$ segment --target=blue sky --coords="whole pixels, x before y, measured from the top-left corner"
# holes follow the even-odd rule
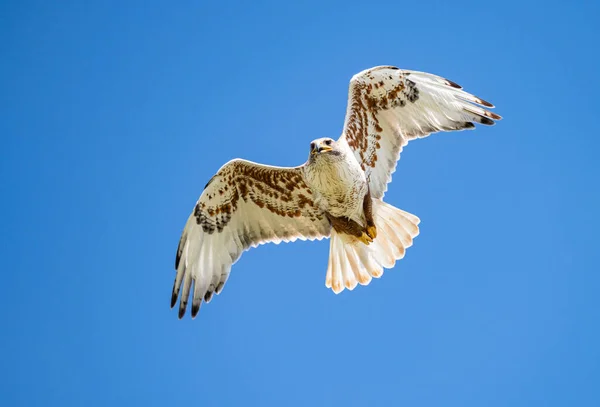
[[[599,83],[597,74],[600,6],[548,1],[454,2],[290,2],[75,2],[12,1],[0,4],[0,96],[2,248],[0,404],[8,406],[204,405],[319,406],[537,406],[600,405],[600,288],[597,211],[600,205],[597,125]],[[348,81],[356,72],[382,63],[444,75],[496,105],[504,120],[494,127],[432,137],[411,143],[404,152],[386,200],[422,218],[421,233],[403,260],[370,285],[336,296],[324,287],[328,242],[264,246],[246,253],[235,266],[223,293],[202,309],[197,320],[180,319],[169,307],[175,250],[183,225],[205,183],[224,162],[236,157],[277,165],[303,164],[312,138],[340,135],[345,112]]]

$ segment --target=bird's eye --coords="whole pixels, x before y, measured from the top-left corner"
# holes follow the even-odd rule
[[[330,146],[332,142],[332,140],[326,140],[325,143],[326,145]]]
[[[313,150],[314,150],[315,146],[315,143],[314,142],[310,144],[310,149]]]

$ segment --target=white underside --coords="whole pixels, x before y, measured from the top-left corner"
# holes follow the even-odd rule
[[[314,195],[314,202],[322,211],[336,217],[345,217],[353,220],[361,225],[365,224],[363,205],[363,201],[368,189],[364,172],[356,160],[346,141],[342,139],[336,147],[343,154],[342,159],[325,155],[317,158],[315,162],[305,167],[305,175],[306,181]]]

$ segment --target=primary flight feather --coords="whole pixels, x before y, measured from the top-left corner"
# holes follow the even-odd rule
[[[238,159],[227,162],[207,184],[186,224],[178,246],[175,265],[176,273],[171,302],[172,308],[180,297],[179,318],[183,318],[191,295],[192,317],[196,316],[203,301],[209,303],[214,294],[220,293],[229,276],[232,266],[245,250],[263,243],[331,238],[329,259],[325,284],[337,294],[345,288],[352,290],[359,284],[365,285],[383,274],[383,268],[392,268],[419,233],[419,218],[384,202],[383,197],[403,147],[412,139],[425,137],[434,132],[473,129],[476,124],[493,125],[500,116],[487,110],[492,104],[464,91],[456,83],[435,75],[388,66],[381,66],[362,71],[350,80],[347,111],[342,135],[337,141],[327,138],[314,140],[310,145],[310,153],[306,164],[291,168],[269,166]]]

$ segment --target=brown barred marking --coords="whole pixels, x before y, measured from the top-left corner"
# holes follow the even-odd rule
[[[366,229],[355,221],[351,219],[344,217],[335,217],[327,213],[327,218],[328,218],[332,226],[335,231],[341,234],[345,234],[357,237],[361,237],[361,236]]]
[[[366,73],[365,78],[355,78],[351,84],[352,89],[350,97],[350,112],[345,135],[350,147],[359,153],[361,166],[365,171],[367,167],[374,168],[377,160],[376,150],[381,147],[379,143],[374,144],[374,150],[367,156],[370,138],[374,136],[378,140],[382,137],[377,134],[384,130],[379,123],[378,113],[391,108],[404,107],[407,101],[413,103],[417,101],[419,96],[419,91],[414,82],[410,81],[400,72],[394,72],[398,80],[390,89],[385,90],[385,84],[383,80],[373,83],[374,78],[372,71]],[[399,69],[392,67],[381,67],[380,69]],[[374,130],[374,134],[369,134],[369,129]],[[394,76],[390,75],[388,79],[392,80]],[[379,91],[373,93],[373,88]],[[381,94],[382,90],[386,93]]]
[[[237,209],[239,200],[250,202],[279,216],[291,218],[305,216],[313,221],[322,220],[324,215],[316,207],[312,198],[312,193],[306,184],[299,168],[273,168],[256,164],[241,160],[236,160],[225,166],[211,179],[207,185],[211,190],[205,192],[206,200],[202,197],[195,207],[194,214],[197,223],[207,233],[221,232],[231,219],[232,215]],[[218,190],[219,203],[211,203],[215,195]]]

